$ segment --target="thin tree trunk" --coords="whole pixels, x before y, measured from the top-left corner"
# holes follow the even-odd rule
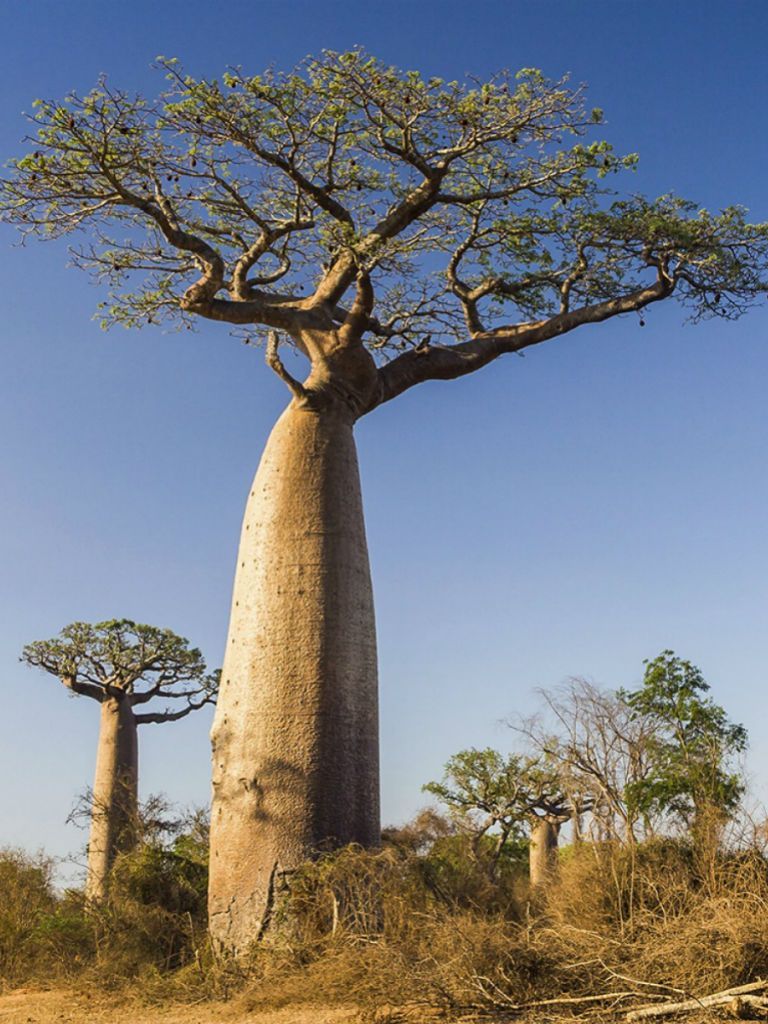
[[[535,818],[531,831],[529,850],[529,875],[531,889],[540,889],[550,880],[556,869],[559,831],[560,824],[545,817]]]
[[[280,418],[268,442],[250,494],[242,530],[228,639],[212,736],[213,766],[209,915],[212,937],[222,947],[238,952],[260,937],[269,919],[272,901],[286,875],[318,850],[353,842],[372,847],[380,841],[378,762],[377,672],[373,605],[356,454],[350,417],[337,410],[320,414],[292,403]]]
[[[127,699],[108,697],[101,703],[101,718],[93,792],[93,800],[88,851],[86,898],[88,902],[98,902],[107,895],[109,874],[117,854],[132,847],[135,842],[138,770],[137,728],[131,705]]]
[[[581,844],[584,838],[583,833],[583,814],[577,809],[573,807],[571,814],[572,836],[572,841],[575,846]]]

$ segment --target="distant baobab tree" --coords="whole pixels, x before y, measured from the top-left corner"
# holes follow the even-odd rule
[[[540,752],[525,755],[512,753],[505,756],[490,748],[479,750],[471,748],[453,755],[446,764],[441,782],[429,782],[421,788],[442,802],[460,827],[470,838],[474,861],[486,861],[490,880],[495,882],[504,848],[510,842],[527,836],[529,849],[529,879],[532,889],[544,888],[556,870],[559,833],[563,824],[573,821],[593,804],[590,798],[574,790],[559,764]]]
[[[139,624],[123,618],[91,624],[76,622],[66,626],[56,638],[30,643],[23,649],[22,660],[59,678],[72,694],[91,698],[102,705],[92,800],[86,890],[88,902],[100,901],[106,895],[110,870],[117,854],[134,846],[137,817],[138,759],[137,729],[139,725],[176,721],[216,699],[219,672],[208,674],[200,651],[170,630]],[[136,711],[152,702],[155,710]]]
[[[155,101],[117,90],[103,79],[91,93],[38,102],[32,114],[28,153],[12,164],[0,198],[1,215],[30,237],[86,236],[72,258],[110,291],[101,308],[104,325],[209,320],[265,340],[267,362],[286,384],[292,398],[269,439],[245,512],[213,744],[210,925],[216,943],[240,951],[258,936],[281,878],[321,845],[379,841],[376,645],[372,597],[353,431],[354,421],[423,382],[463,377],[505,356],[672,297],[687,306],[693,318],[740,316],[766,289],[767,226],[749,224],[738,206],[713,215],[679,198],[616,197],[606,182],[636,158],[616,156],[608,143],[584,138],[602,124],[602,111],[585,109],[583,90],[530,69],[466,85],[398,70],[357,50],[307,60],[292,73],[229,71],[219,80],[193,78],[174,59],[157,59],[168,85]],[[281,361],[280,342],[304,355],[309,373],[299,381]]]

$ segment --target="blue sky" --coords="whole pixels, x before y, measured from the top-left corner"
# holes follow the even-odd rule
[[[369,416],[357,428],[378,614],[381,678],[384,820],[401,821],[425,802],[419,790],[460,747],[511,744],[503,718],[536,709],[535,690],[579,674],[606,685],[632,685],[642,677],[642,660],[669,646],[699,665],[733,718],[746,724],[753,742],[748,766],[763,797],[768,773],[766,456],[766,310],[757,310],[739,322],[684,326],[682,310],[672,303],[650,309],[644,331],[634,317],[583,330],[458,382],[422,386]],[[91,318],[101,294],[67,263],[66,248],[58,243],[15,248],[11,228],[1,229],[0,254],[4,289],[0,391],[0,589],[0,661],[4,711],[0,725],[1,842],[67,854],[84,841],[64,817],[92,776],[98,713],[90,702],[69,699],[59,684],[18,664],[23,643],[55,634],[69,620],[124,616],[171,627],[201,646],[213,667],[221,661],[242,505],[269,429],[287,400],[284,387],[263,365],[260,352],[240,345],[214,324],[182,337],[152,329],[103,333]],[[213,76],[231,64],[291,66],[308,53],[360,44],[389,62],[450,78],[530,65],[589,84],[589,103],[605,108],[608,137],[619,150],[640,152],[640,168],[626,186],[655,196],[671,189],[709,207],[742,202],[756,220],[768,220],[766,111],[768,10],[763,3],[602,2],[350,3],[265,2],[224,9],[194,1],[101,3],[0,0],[3,23],[13,25],[0,46],[0,155],[17,155],[31,99],[89,87],[102,71],[124,88],[154,93],[162,83],[149,66],[156,54],[177,55],[194,74]],[[208,796],[208,716],[204,712],[176,726],[146,727],[141,738],[142,790],[201,804]]]

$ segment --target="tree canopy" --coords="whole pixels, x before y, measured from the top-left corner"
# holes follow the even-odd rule
[[[154,101],[119,90],[103,79],[89,94],[35,102],[27,154],[12,162],[0,194],[0,213],[28,238],[83,234],[72,259],[110,290],[99,312],[104,325],[167,321],[190,327],[196,316],[224,322],[248,333],[272,328],[314,360],[318,350],[312,332],[332,332],[339,347],[362,342],[378,357],[378,387],[361,412],[426,379],[459,377],[495,359],[593,322],[634,311],[674,294],[694,317],[737,317],[765,291],[768,225],[747,223],[745,210],[733,205],[715,215],[671,194],[652,201],[609,188],[615,173],[633,167],[637,157],[617,155],[606,141],[591,138],[604,122],[600,109],[587,109],[583,88],[547,79],[538,71],[503,72],[486,82],[448,82],[393,68],[359,50],[309,58],[290,74],[269,70],[257,76],[235,67],[217,80],[193,78],[174,59],[157,58],[167,86]],[[269,362],[281,373],[275,341]]]
[[[174,721],[215,700],[218,690],[219,672],[208,673],[200,650],[190,647],[188,640],[169,630],[121,619],[93,623],[75,622],[63,628],[57,638],[32,642],[24,647],[21,658],[29,666],[38,667],[55,676],[75,695],[86,696],[101,702],[111,698],[126,700],[133,706],[169,701],[163,709],[134,715],[138,724]]]
[[[745,788],[743,774],[734,761],[747,747],[747,729],[730,721],[725,710],[707,695],[709,687],[697,667],[668,650],[647,661],[642,685],[635,689],[604,690],[585,680],[573,679],[555,691],[541,691],[546,714],[524,720],[515,726],[531,756],[545,756],[563,791],[588,812],[596,835],[628,841],[682,827],[693,834],[706,818],[713,827],[735,813]]]
[[[695,825],[695,817],[712,812],[727,815],[735,809],[744,791],[744,775],[733,767],[733,759],[747,748],[747,732],[744,726],[730,721],[724,709],[707,695],[710,688],[699,669],[689,661],[679,658],[669,649],[647,662],[642,686],[635,691],[620,691],[620,696],[636,718],[645,718],[649,731],[649,770],[644,778],[630,785],[630,795],[640,811],[649,815],[665,813],[690,826]]]
[[[508,838],[521,838],[534,819],[541,817],[568,820],[582,805],[565,790],[560,766],[540,752],[529,755],[513,754],[504,755],[490,748],[479,750],[471,748],[453,755],[445,765],[443,781],[424,784],[423,790],[438,798],[462,826],[480,836],[497,828],[502,836],[502,843]]]

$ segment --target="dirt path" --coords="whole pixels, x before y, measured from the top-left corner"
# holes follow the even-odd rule
[[[360,1018],[353,1007],[338,1007],[326,1008],[308,1005],[290,1007],[268,1011],[248,1011],[235,1000],[231,1003],[206,1003],[158,1008],[130,1004],[103,997],[90,997],[86,994],[63,990],[40,991],[20,989],[0,997],[0,1024],[352,1024]]]

